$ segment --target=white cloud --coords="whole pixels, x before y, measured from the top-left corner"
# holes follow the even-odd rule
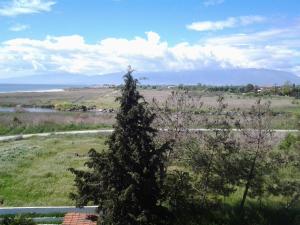
[[[26,30],[30,28],[30,26],[29,25],[21,24],[16,24],[12,26],[9,28],[10,31],[17,32]]]
[[[300,43],[296,41],[300,35],[300,30],[294,27],[289,28],[263,31],[254,33],[244,34],[237,34],[225,36],[211,37],[194,44],[186,42],[178,43],[171,46],[166,42],[161,40],[159,34],[152,32],[147,32],[145,37],[136,37],[132,39],[114,38],[107,38],[93,44],[88,44],[83,37],[78,35],[57,37],[49,36],[42,40],[20,38],[7,41],[0,44],[0,78],[11,76],[25,75],[39,73],[59,72],[78,73],[89,75],[102,74],[121,71],[128,65],[133,65],[138,71],[170,71],[218,68],[262,68],[284,70],[296,73],[300,75]]]
[[[46,12],[51,11],[52,6],[55,4],[55,0],[9,0],[11,1],[6,0],[4,3],[0,4],[0,15],[3,16],[15,16],[23,14],[30,14],[37,13],[45,11]]]
[[[240,17],[230,17],[225,20],[217,21],[205,21],[195,22],[189,25],[187,25],[187,29],[198,31],[211,31],[222,30],[226,28],[232,28],[241,26],[245,26],[253,24],[258,23],[264,22],[266,20],[264,17],[260,16],[244,16]]]
[[[202,3],[206,6],[212,6],[222,4],[226,1],[224,0],[206,0]]]

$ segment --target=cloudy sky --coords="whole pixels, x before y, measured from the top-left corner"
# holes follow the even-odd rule
[[[300,0],[295,0],[0,0],[0,78],[38,74],[61,73],[68,73],[94,75],[123,71],[129,64],[140,71],[171,71],[228,68],[261,68],[281,70],[292,72],[300,76]]]

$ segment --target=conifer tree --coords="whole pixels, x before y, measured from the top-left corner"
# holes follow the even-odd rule
[[[162,188],[165,176],[165,158],[166,152],[170,150],[170,144],[166,143],[157,148],[153,140],[157,132],[151,125],[155,116],[148,108],[148,105],[137,90],[137,81],[132,76],[132,70],[129,70],[127,74],[124,76],[125,82],[121,92],[121,97],[117,98],[120,103],[120,108],[116,118],[116,123],[114,127],[114,131],[107,141],[108,150],[103,153],[99,153],[92,149],[89,153],[89,159],[86,165],[89,169],[84,171],[70,169],[75,175],[75,181],[77,189],[77,193],[72,193],[71,197],[76,200],[78,206],[82,206],[90,202],[99,205],[99,213],[100,215],[99,224],[112,225],[151,225],[168,224],[168,211],[161,205],[163,194]]]

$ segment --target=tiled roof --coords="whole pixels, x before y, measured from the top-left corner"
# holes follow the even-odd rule
[[[64,218],[63,225],[97,225],[97,217],[94,215],[83,213],[67,213]]]

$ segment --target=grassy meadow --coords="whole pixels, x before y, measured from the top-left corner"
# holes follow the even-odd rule
[[[99,151],[105,149],[104,143],[107,136],[91,135],[68,135],[64,136],[36,137],[31,139],[0,143],[0,206],[46,206],[75,205],[69,198],[69,193],[74,190],[73,183],[74,177],[67,169],[71,167],[78,168],[83,168],[89,149],[94,148]],[[15,113],[0,113],[0,135],[50,132],[57,131],[111,128],[115,121],[115,113],[70,112],[37,113],[21,112]],[[80,104],[95,105],[99,108],[117,108],[117,104],[114,99],[119,95],[119,90],[111,89],[75,89],[59,93],[28,93],[0,94],[0,106],[11,106],[22,105],[41,107],[62,102],[75,102]],[[297,125],[296,115],[300,112],[300,101],[290,97],[269,96],[263,98],[263,101],[271,101],[271,107],[274,112],[272,125],[273,129],[295,129]],[[247,95],[225,94],[225,101],[230,111],[239,110],[246,111],[256,102],[256,97]],[[141,93],[149,103],[154,97],[159,103],[163,103],[170,95],[172,90],[141,90]],[[190,94],[200,96],[204,105],[203,110],[209,113],[209,107],[216,107],[217,93],[204,93],[195,91]],[[230,205],[235,205],[241,199],[242,190],[238,190],[224,201]],[[271,206],[281,205],[285,203],[286,199],[272,197],[265,203]],[[293,172],[287,168],[282,170],[282,179]],[[274,141],[274,145],[279,143],[283,136],[281,136]],[[174,164],[168,169],[178,168],[178,165]]]
[[[14,135],[21,134],[38,133],[51,132],[62,131],[83,130],[98,129],[111,128],[114,121],[114,114],[107,114],[95,115],[95,113],[88,112],[84,113],[78,112],[64,112],[42,113],[36,113],[25,112],[21,113],[0,113],[0,135]]]
[[[62,137],[54,136],[44,138],[33,138],[26,140],[11,142],[6,142],[0,143],[0,205],[5,206],[50,206],[75,205],[69,198],[69,194],[73,189],[73,176],[67,169],[71,167],[79,168],[83,168],[84,163],[87,159],[87,153],[89,149],[94,148],[101,152],[104,147],[105,136],[89,135],[79,136],[74,135]]]
[[[103,135],[81,135],[53,136],[47,137],[36,137],[24,140],[4,142],[0,143],[0,206],[51,206],[74,205],[73,201],[69,199],[69,193],[74,190],[74,177],[67,169],[71,167],[83,170],[84,164],[88,159],[87,154],[91,148],[101,151],[106,148],[105,143],[107,136]],[[238,190],[233,194],[224,200],[230,205],[234,205],[239,202],[242,194],[242,190]],[[271,197],[264,203],[273,206],[280,205],[285,203],[285,199]],[[295,173],[288,168],[282,168],[282,180],[286,176]],[[176,163],[169,166],[170,171],[178,169],[186,170]],[[294,176],[300,176],[300,174],[294,174]],[[279,142],[280,141],[276,141],[276,146]],[[284,137],[276,137],[281,139]]]

